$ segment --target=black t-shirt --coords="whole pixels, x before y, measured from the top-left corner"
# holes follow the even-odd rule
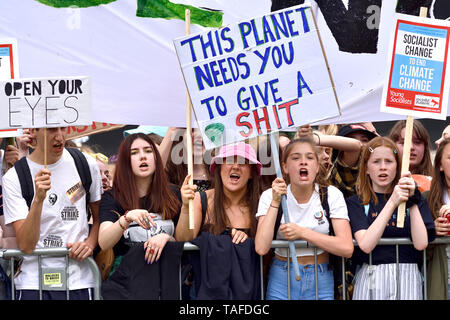
[[[105,221],[116,222],[121,216],[125,214],[125,211],[122,207],[119,202],[114,199],[114,191],[113,189],[103,193],[100,204],[99,213],[100,220],[100,224]],[[126,243],[124,236],[123,235],[113,248],[115,256],[120,256],[128,253],[129,247]],[[178,221],[181,208],[181,194],[179,188],[171,184],[170,188],[180,202],[180,205],[176,214],[172,220],[173,220],[175,227]]]
[[[353,234],[360,230],[367,230],[384,207],[390,195],[376,193],[379,204],[375,205],[372,200],[369,204],[368,216],[365,213],[365,208],[357,195],[351,197],[346,200],[350,222]],[[382,235],[382,238],[411,238],[411,227],[409,213],[409,209],[406,214],[403,228],[396,228],[397,218],[397,209],[395,209]],[[372,252],[372,265],[383,264],[396,263],[396,249],[395,245],[377,245]],[[435,228],[431,212],[425,199],[421,196],[418,207],[428,233],[428,241],[430,242],[434,240],[436,236],[435,232]],[[415,249],[413,245],[399,245],[399,263],[422,263],[422,252]],[[359,247],[355,247],[355,250],[352,259],[356,264],[369,263],[369,255],[364,253]]]

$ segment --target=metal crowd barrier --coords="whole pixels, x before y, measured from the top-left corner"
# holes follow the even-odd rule
[[[26,254],[17,249],[10,249],[0,250],[0,258],[9,259],[9,263],[11,275],[11,299],[15,300],[14,275],[14,262],[16,258],[20,258],[26,255],[38,256],[38,265],[40,269],[42,256],[51,257],[65,257],[66,263],[66,297],[69,298],[69,289],[67,283],[69,279],[68,266],[69,257],[68,259],[69,250],[66,248],[48,248],[46,249],[37,249],[30,254]],[[95,284],[94,291],[94,300],[100,300],[101,281],[101,277],[99,269],[93,258],[89,257],[85,261],[93,271]],[[412,245],[412,241],[408,238],[392,238],[388,239],[380,239],[378,245],[396,245],[396,258],[397,270],[399,270],[399,253],[398,249],[400,245]],[[316,289],[315,296],[318,301],[317,250],[317,248],[305,241],[298,240],[294,242],[296,248],[314,248],[315,287]],[[427,300],[427,294],[426,253],[426,248],[423,252],[424,300]],[[270,248],[287,248],[288,252],[288,256],[290,256],[288,241],[278,240],[273,240]],[[261,299],[264,300],[263,258],[260,255],[260,265]],[[450,244],[450,237],[439,237],[430,244]],[[187,241],[184,245],[184,251],[195,251],[200,249]],[[288,267],[287,275],[288,299],[290,299],[290,263]],[[179,269],[180,297],[180,301],[182,298],[182,285],[181,264]],[[345,261],[342,257],[342,278],[345,279]],[[40,279],[39,288],[39,296],[42,300],[42,279]],[[344,280],[343,285],[343,299],[346,300],[346,287]],[[369,265],[371,265],[372,255],[369,253]],[[353,242],[355,246],[359,246],[355,240]],[[397,278],[397,284],[399,287],[399,282]],[[396,276],[399,277],[399,271]],[[399,289],[396,293],[399,294]]]
[[[399,245],[413,245],[411,239],[407,238],[384,238],[379,241],[378,245],[396,245],[396,259],[397,271],[399,270],[399,250],[398,252]],[[318,287],[317,264],[317,247],[314,246],[305,241],[298,240],[294,242],[296,248],[315,248],[314,253],[315,285],[316,290],[315,294],[316,300],[318,300]],[[423,276],[424,300],[427,300],[427,286],[426,249],[423,252]],[[290,256],[289,243],[288,241],[278,240],[274,240],[272,243],[271,248],[287,248],[288,252],[288,256]],[[260,259],[261,273],[260,279],[261,283],[261,300],[264,300],[264,294],[263,263],[263,259],[261,255]],[[437,238],[429,244],[450,244],[450,236],[442,237]],[[196,246],[187,242],[184,246],[184,251],[193,251],[200,249]],[[290,263],[288,263],[287,278],[288,294],[288,298],[290,301]],[[342,267],[342,279],[345,279],[345,258],[341,257]],[[180,299],[182,299],[182,290],[181,267],[180,265],[179,277],[180,281]],[[346,284],[344,280],[342,289],[343,295],[343,300],[346,300]],[[397,295],[399,294],[399,289],[400,280],[398,282],[399,272],[397,272]],[[372,255],[370,252],[369,257],[369,266],[372,266]],[[358,246],[357,242],[353,239],[354,247]],[[370,300],[372,300],[372,292],[370,292]]]
[[[0,251],[0,258],[9,259],[9,263],[11,275],[11,299],[15,300],[14,271],[14,262],[16,258],[20,258],[26,255],[38,256],[38,267],[40,271],[42,265],[41,260],[43,256],[48,257],[64,257],[66,262],[65,266],[66,282],[66,295],[67,301],[69,298],[69,288],[68,284],[69,278],[69,269],[68,271],[69,259],[68,255],[70,250],[66,248],[47,248],[45,249],[38,249],[34,250],[31,254],[24,254],[21,250],[15,249],[8,249]],[[94,300],[100,300],[101,278],[100,272],[98,267],[95,261],[92,257],[88,257],[84,262],[88,264],[94,275],[95,286],[94,289]],[[42,277],[40,277],[39,286],[39,297],[42,301]]]

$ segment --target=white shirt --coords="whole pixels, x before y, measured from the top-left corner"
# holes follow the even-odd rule
[[[307,203],[303,204],[298,203],[291,191],[291,184],[287,188],[287,206],[289,213],[290,222],[294,223],[300,226],[305,227],[320,233],[325,234],[329,234],[329,224],[322,207],[319,192],[319,186],[315,183],[315,190]],[[344,219],[349,220],[347,208],[342,192],[334,186],[328,186],[328,203],[330,211],[330,218],[339,219]],[[256,217],[266,215],[272,200],[272,189],[270,188],[262,193],[259,203]],[[296,248],[297,256],[310,256],[314,255],[314,248]],[[286,248],[276,248],[275,253],[284,257],[288,257]],[[276,237],[277,240],[286,240],[281,232],[279,230]],[[317,254],[321,254],[325,251],[317,247]],[[285,223],[284,214],[281,219],[281,224]]]
[[[85,189],[73,187],[82,182],[78,174],[73,158],[65,148],[62,155],[56,163],[47,166],[51,173],[51,188],[47,193],[46,199],[44,200],[41,217],[40,236],[35,249],[60,247],[65,248],[67,244],[86,240],[89,234],[86,206],[86,198],[85,193],[77,202],[70,192],[76,189],[81,192]],[[29,209],[22,195],[19,180],[15,168],[11,168],[3,177],[3,193],[5,224],[9,224],[15,221],[26,219]],[[94,287],[94,279],[87,262],[79,262],[75,260],[69,259],[69,289],[73,290]],[[25,256],[21,268],[21,272],[15,280],[16,289],[30,289],[39,290],[37,256]],[[88,162],[92,178],[92,183],[90,189],[90,202],[95,202],[101,200],[102,188],[100,172],[96,160],[89,156],[85,155]],[[42,268],[65,268],[65,258],[56,258],[42,257]],[[27,157],[33,181],[35,176],[43,166],[32,161]]]

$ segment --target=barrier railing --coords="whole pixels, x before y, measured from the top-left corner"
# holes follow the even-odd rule
[[[398,247],[401,245],[413,245],[411,239],[407,238],[384,238],[379,241],[378,245],[396,245],[396,259],[397,271],[399,271],[399,254]],[[314,248],[314,254],[315,288],[316,288],[315,295],[317,301],[318,297],[317,254],[317,247],[305,241],[298,240],[294,242],[296,248]],[[426,263],[426,248],[423,252],[423,258],[424,294],[423,296],[425,301],[427,298],[427,289],[426,282],[427,284]],[[288,256],[290,256],[289,245],[288,241],[278,240],[273,240],[270,248],[286,248],[288,251]],[[429,244],[450,244],[450,236],[442,237],[437,238]],[[263,264],[262,257],[260,257],[261,272],[261,299],[264,299],[264,294]],[[287,265],[287,276],[288,298],[290,300],[290,262]],[[190,251],[199,250],[198,247],[190,243],[185,243],[184,248],[185,251]],[[345,274],[347,270],[345,270],[345,259],[341,257],[342,269],[342,279],[345,279]],[[342,289],[343,295],[343,300],[346,300],[346,284],[344,280]],[[397,296],[399,293],[399,272],[396,273],[397,279]],[[181,265],[179,274],[180,280],[180,300],[182,296],[181,285]],[[369,265],[372,266],[372,255],[370,252],[369,257]],[[353,239],[354,247],[358,246],[357,242]],[[370,292],[370,299],[372,299],[372,292]]]
[[[37,249],[29,255],[38,256],[38,264],[41,265],[41,256],[52,257],[65,257],[66,263],[66,283],[69,279],[68,270],[68,259],[69,250],[65,248],[49,248],[45,249]],[[15,259],[28,255],[18,249],[6,249],[0,251],[0,258],[8,259],[11,273],[11,296],[14,301],[15,297],[14,278],[14,263]],[[100,289],[101,291],[101,276],[97,265],[93,258],[89,257],[84,262],[88,264],[94,275],[95,286],[94,289],[94,300],[101,300]],[[397,270],[399,270],[399,254],[398,247],[401,245],[412,245],[411,239],[405,238],[392,238],[388,239],[380,239],[378,245],[396,245],[396,258]],[[298,240],[294,242],[296,248],[314,248],[314,258],[315,286],[316,290],[315,294],[316,300],[318,299],[317,254],[317,247],[305,241]],[[427,298],[426,248],[423,252],[424,300],[428,299]],[[290,256],[288,241],[278,240],[273,240],[270,248],[286,248]],[[260,262],[261,299],[264,299],[263,259],[263,258],[261,255]],[[450,244],[450,236],[445,237],[439,237],[430,244]],[[187,242],[184,245],[184,251],[196,251],[200,249],[197,246]],[[290,263],[288,263],[287,277],[288,295],[288,299],[290,299]],[[179,269],[180,299],[182,299],[182,285],[181,264]],[[342,279],[345,279],[345,261],[342,257]],[[39,282],[39,296],[42,300],[42,281]],[[69,292],[68,285],[66,285],[66,297],[69,298]],[[369,265],[372,265],[372,255],[369,253]],[[343,292],[346,293],[345,280],[343,283]],[[400,272],[397,272],[397,287],[399,284],[398,277]],[[346,295],[343,293],[343,299],[346,300]],[[353,245],[358,246],[355,240]],[[397,294],[400,292],[397,289]]]
[[[43,256],[48,257],[64,257],[66,262],[65,266],[66,292],[66,298],[69,299],[69,288],[68,284],[69,278],[69,274],[68,270],[69,262],[68,253],[69,255],[69,249],[65,248],[48,248],[44,249],[38,249],[34,250],[31,254],[24,254],[21,250],[15,249],[0,250],[0,258],[8,259],[11,276],[11,299],[14,300],[15,298],[14,273],[14,263],[15,259],[20,258],[26,255],[38,256],[38,267],[40,271],[42,265],[41,260]],[[95,286],[94,289],[94,300],[100,300],[101,278],[100,272],[96,263],[92,257],[89,257],[83,261],[88,264],[94,275]],[[42,277],[40,277],[39,286],[39,297],[42,301]]]

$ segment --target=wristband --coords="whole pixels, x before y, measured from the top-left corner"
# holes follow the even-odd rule
[[[319,147],[321,143],[320,142],[320,138],[319,134],[318,134],[314,132],[313,134],[317,136],[318,140],[317,146],[318,145]]]
[[[127,223],[131,223],[132,221],[133,220],[129,220],[126,215],[128,215],[126,214],[130,211],[126,211],[124,215],[125,220]]]
[[[122,225],[120,219],[121,218],[118,219],[119,225],[124,231],[127,229],[127,228]]]
[[[279,205],[278,207],[274,206],[271,204],[270,203],[270,207],[277,209],[279,209]]]
[[[420,202],[421,198],[421,193],[418,187],[416,182],[416,187],[413,195],[407,200],[406,204],[406,208],[409,208],[416,204],[416,205]]]

